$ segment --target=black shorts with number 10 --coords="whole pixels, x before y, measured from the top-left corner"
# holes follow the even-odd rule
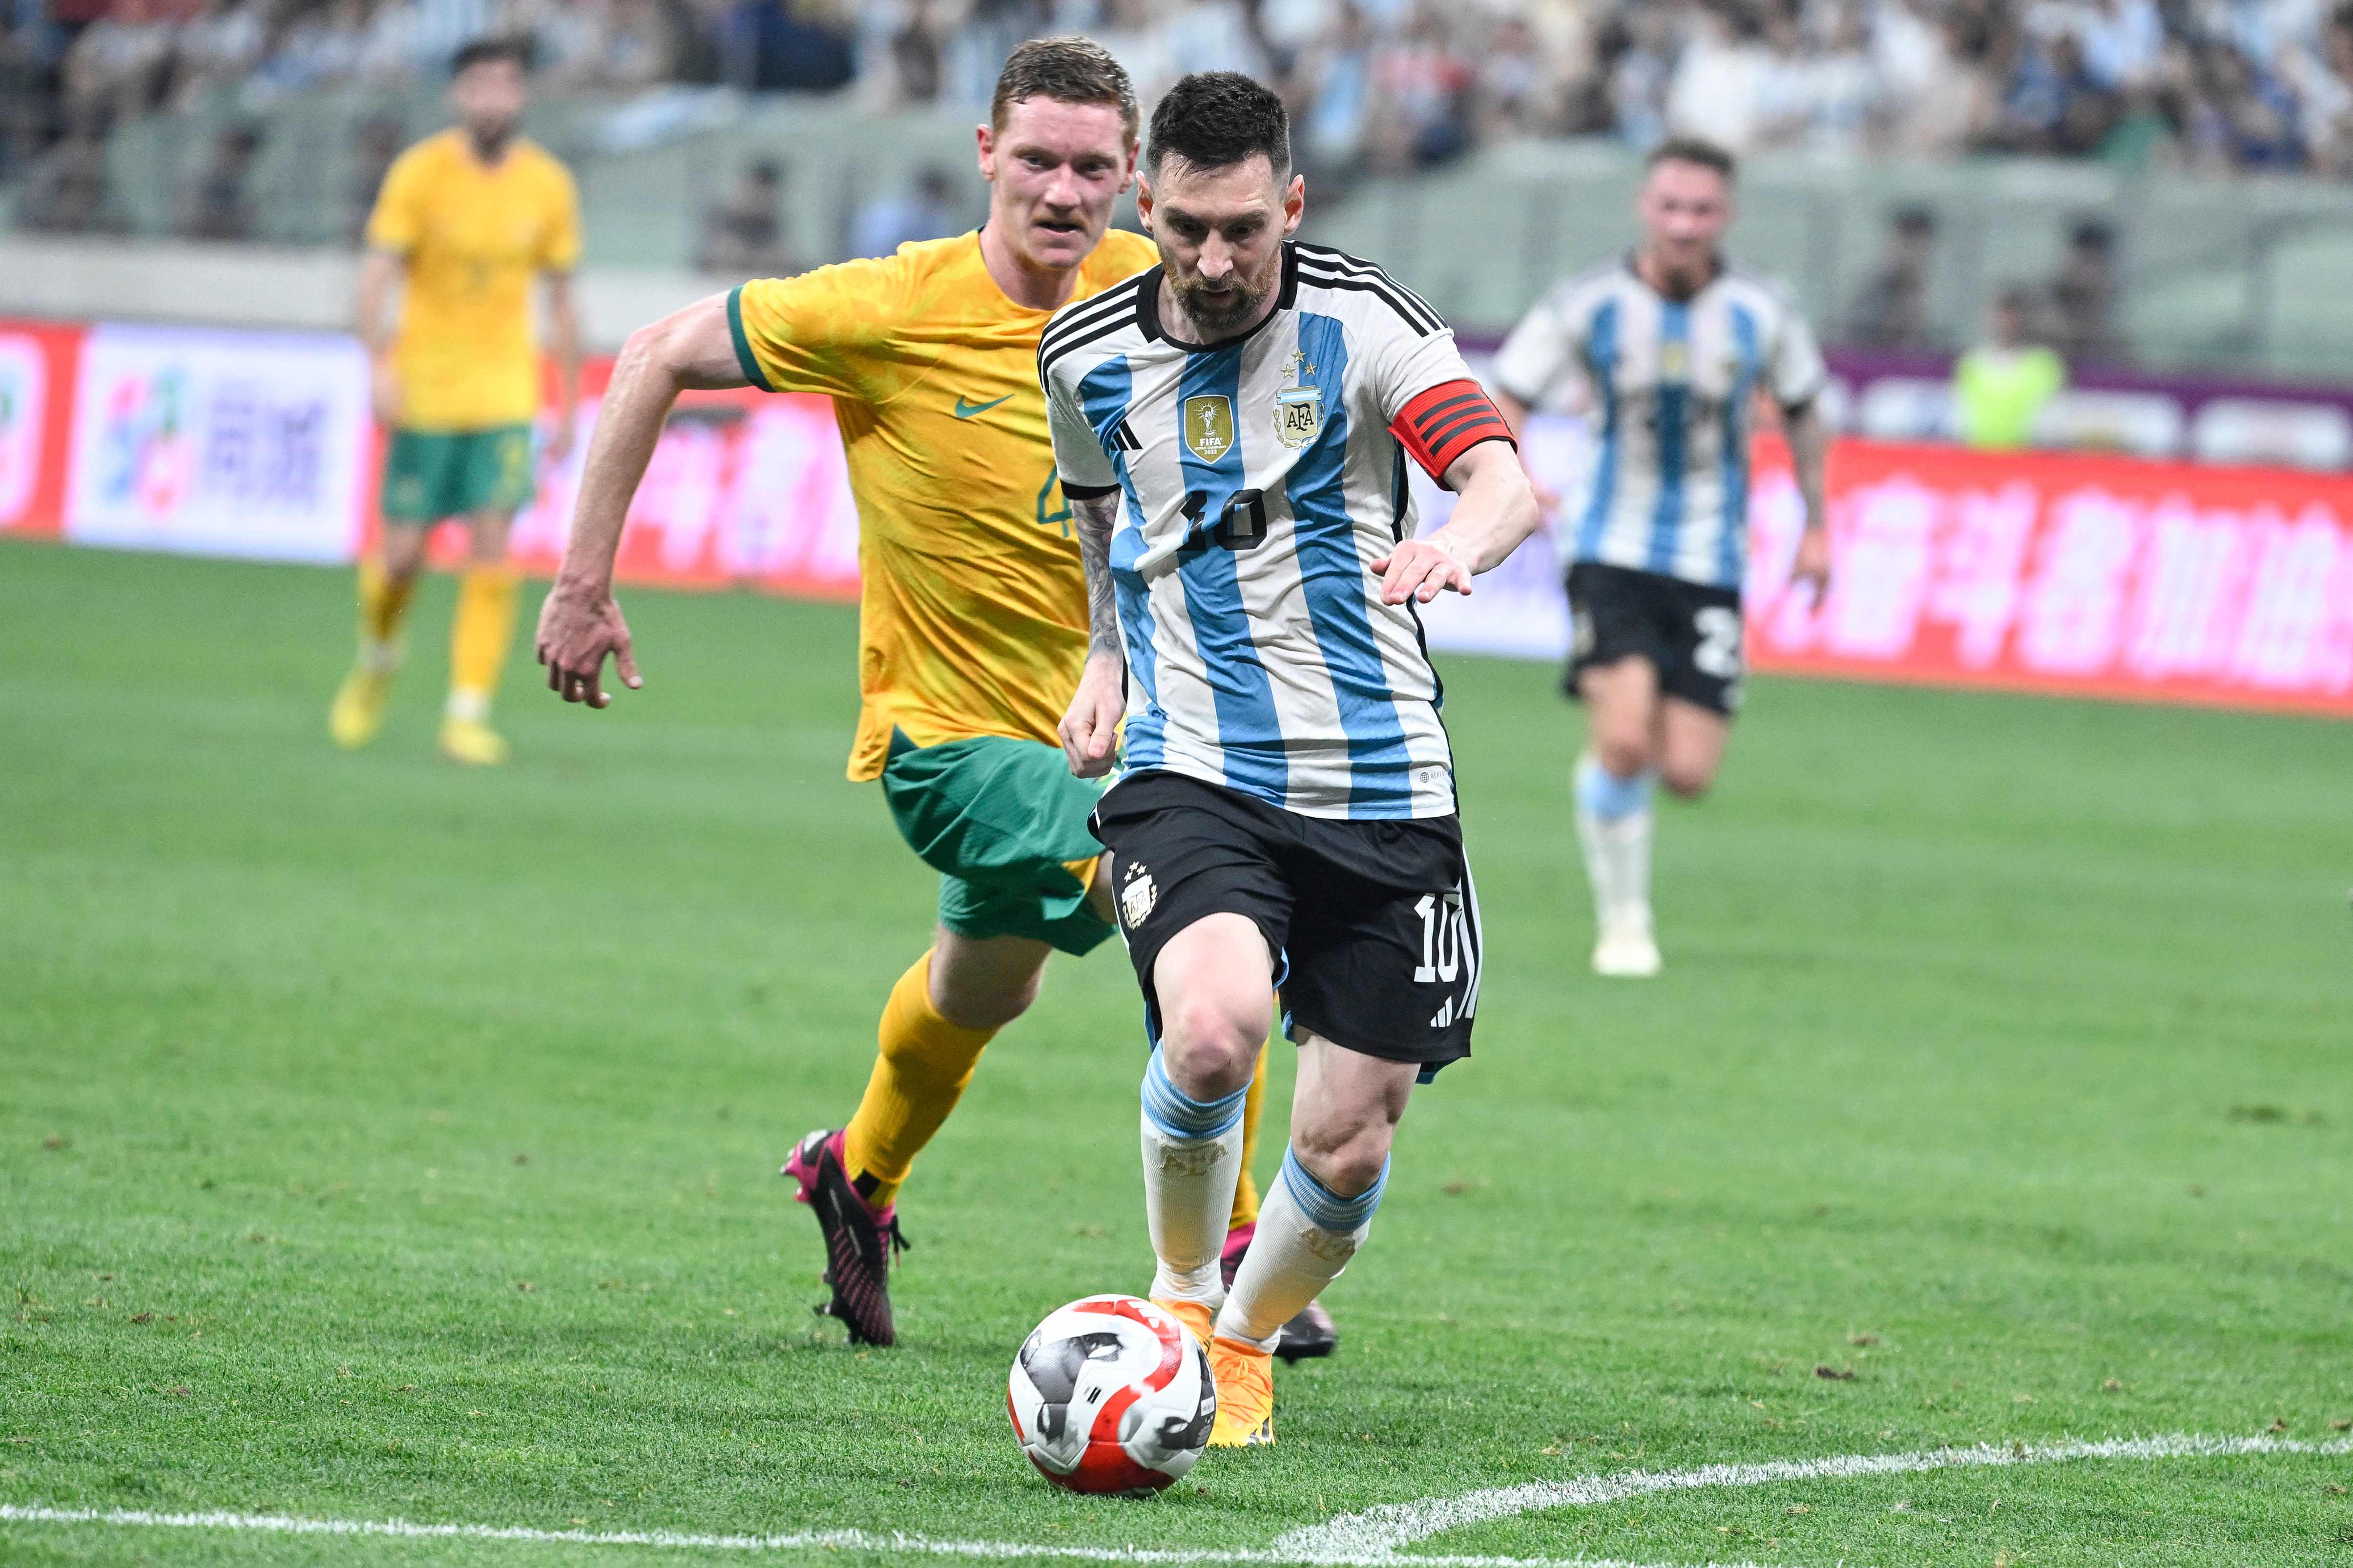
[[[1256,922],[1275,958],[1286,1035],[1303,1029],[1360,1054],[1420,1065],[1424,1078],[1469,1054],[1481,973],[1479,913],[1457,818],[1336,820],[1303,816],[1230,789],[1166,771],[1149,770],[1122,779],[1096,807],[1091,826],[1111,852],[1113,903],[1144,994],[1152,1039],[1163,1032],[1153,973],[1159,952],[1176,933],[1210,913],[1237,912]]]
[[[1578,679],[1586,668],[1611,664],[1629,657],[1645,657],[1657,670],[1662,692],[1727,716],[1737,710],[1742,694],[1743,662],[1741,602],[1738,591],[1692,583],[1667,574],[1579,561],[1571,568],[1566,584],[1571,616],[1572,645],[1563,686],[1570,698],[1578,698]]]

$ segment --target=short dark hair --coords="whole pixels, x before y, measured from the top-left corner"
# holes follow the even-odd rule
[[[1732,153],[1714,142],[1694,136],[1675,136],[1662,142],[1650,152],[1644,162],[1645,173],[1667,163],[1684,163],[1712,169],[1728,184],[1736,179],[1736,161]]]
[[[1292,166],[1288,113],[1276,93],[1247,76],[1231,70],[1188,74],[1174,84],[1155,109],[1145,162],[1148,173],[1156,177],[1164,159],[1174,157],[1199,170],[1224,169],[1261,153],[1267,157],[1278,184],[1287,181]]]
[[[1141,113],[1129,74],[1105,48],[1090,39],[1074,36],[1030,39],[1018,46],[1008,57],[995,87],[990,106],[991,128],[1001,133],[1012,105],[1036,95],[1064,103],[1106,105],[1119,110],[1126,142],[1132,147],[1137,140]]]
[[[491,36],[471,39],[459,47],[451,58],[450,73],[453,78],[479,64],[502,59],[512,62],[519,70],[527,73],[533,69],[534,49],[530,38],[511,36]]]

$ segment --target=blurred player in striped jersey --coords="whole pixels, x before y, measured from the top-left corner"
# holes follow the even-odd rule
[[[1823,477],[1828,432],[1816,405],[1827,372],[1813,333],[1781,288],[1728,265],[1717,247],[1734,216],[1734,160],[1706,142],[1675,139],[1651,153],[1635,205],[1641,236],[1635,250],[1556,287],[1513,331],[1493,366],[1499,407],[1516,433],[1536,406],[1579,407],[1596,428],[1586,492],[1564,511],[1573,640],[1566,689],[1588,708],[1588,743],[1573,775],[1576,813],[1599,928],[1592,965],[1602,975],[1651,976],[1662,967],[1649,899],[1653,782],[1694,799],[1713,784],[1741,693],[1744,580],[1752,412],[1760,395],[1779,405],[1806,514],[1792,578],[1825,593],[1831,566]]]
[[[1134,169],[1138,110],[1125,72],[1096,44],[1063,37],[1026,42],[1008,60],[976,145],[991,203],[984,230],[716,295],[632,336],[599,414],[565,566],[543,612],[538,651],[565,700],[606,705],[599,672],[608,653],[630,687],[638,680],[610,576],[626,510],[673,399],[685,387],[747,386],[833,397],[861,517],[860,717],[849,776],[878,781],[902,838],[943,877],[934,943],[900,979],[883,1008],[873,1074],[854,1116],[804,1138],[784,1169],[824,1231],[832,1313],[860,1343],[895,1342],[887,1271],[902,1239],[896,1201],[913,1161],[955,1106],[990,1039],[1030,1006],[1050,952],[1086,953],[1113,932],[1089,817],[1101,788],[1070,776],[1055,729],[1085,657],[1085,578],[1058,488],[1035,358],[1039,337],[1055,308],[1098,294],[1153,262],[1151,243],[1107,226]],[[1320,1311],[1287,1330],[1285,1354],[1326,1354],[1335,1342]],[[1257,1218],[1257,1193],[1245,1181],[1223,1219],[1238,1258]],[[1264,1075],[1255,1081],[1245,1127],[1255,1134]]]
[[[460,124],[409,148],[391,167],[366,228],[358,326],[374,364],[373,395],[377,418],[393,431],[383,479],[381,546],[359,566],[359,659],[332,704],[329,727],[338,743],[357,748],[377,734],[402,651],[400,633],[433,524],[462,519],[471,536],[452,631],[450,687],[439,739],[445,755],[472,764],[504,761],[507,742],[488,726],[492,700],[512,640],[520,578],[506,558],[509,525],[534,490],[533,423],[540,408],[540,366],[530,294],[533,277],[545,277],[562,397],[544,455],[559,460],[569,448],[579,377],[579,328],[570,276],[580,251],[576,195],[571,175],[555,158],[518,132],[526,96],[526,46],[486,38],[458,52],[448,95]],[[392,331],[387,308],[396,281],[405,286],[398,327]]]

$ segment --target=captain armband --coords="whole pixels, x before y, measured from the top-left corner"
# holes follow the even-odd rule
[[[1448,468],[1470,448],[1486,440],[1514,441],[1508,426],[1479,383],[1466,378],[1448,382],[1426,390],[1409,402],[1388,428],[1430,477],[1441,479]]]

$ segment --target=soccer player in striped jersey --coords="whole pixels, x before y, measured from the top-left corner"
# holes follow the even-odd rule
[[[610,578],[626,511],[673,400],[686,387],[748,386],[832,395],[861,517],[860,717],[849,776],[878,781],[902,838],[943,877],[934,943],[900,979],[883,1008],[872,1077],[854,1116],[804,1138],[784,1168],[821,1224],[834,1314],[860,1343],[895,1342],[887,1273],[901,1239],[896,1199],[916,1157],[957,1103],[990,1039],[1030,1006],[1050,952],[1086,953],[1114,930],[1089,816],[1101,790],[1069,774],[1056,725],[1085,657],[1084,573],[1058,499],[1035,349],[1054,309],[1097,294],[1150,264],[1151,244],[1107,226],[1134,168],[1138,110],[1126,74],[1099,45],[1063,37],[1026,42],[1008,58],[976,146],[991,204],[984,230],[715,295],[631,336],[595,427],[566,560],[540,619],[539,656],[565,700],[603,708],[602,663],[609,654],[628,687],[640,683]],[[1335,1341],[1328,1317],[1293,1324],[1283,1354],[1328,1354]],[[1244,1183],[1222,1219],[1239,1246],[1257,1216],[1256,1191]]]
[[[1383,1189],[1393,1131],[1417,1080],[1467,1055],[1481,978],[1478,910],[1461,837],[1439,686],[1413,606],[1499,563],[1537,525],[1537,508],[1505,426],[1434,311],[1372,265],[1292,240],[1304,209],[1281,99],[1247,77],[1219,71],[1183,78],[1155,108],[1138,203],[1162,264],[1055,317],[1039,349],[1058,469],[1077,523],[1090,594],[1091,649],[1060,734],[1075,773],[1106,773],[1124,719],[1122,773],[1094,813],[1154,1046],[1143,1085],[1142,1144],[1148,1226],[1158,1262],[1151,1292],[1207,1342],[1219,1397],[1212,1446],[1272,1442],[1271,1352],[1286,1321],[1312,1302],[1361,1246]],[[1277,990],[1300,1058],[1290,1147],[1229,1289],[1218,1268],[1228,1205],[1242,1165],[1240,1119]],[[1415,539],[1409,458],[1459,493],[1452,520],[1429,539]]]
[[[1813,333],[1782,289],[1726,264],[1717,247],[1734,215],[1734,160],[1712,143],[1689,139],[1665,142],[1651,154],[1635,205],[1641,235],[1636,250],[1553,289],[1511,333],[1493,365],[1498,405],[1516,433],[1532,409],[1547,404],[1581,407],[1597,429],[1586,493],[1565,515],[1573,643],[1565,687],[1588,708],[1588,741],[1571,783],[1599,930],[1591,964],[1602,975],[1649,976],[1661,969],[1650,900],[1652,783],[1690,800],[1710,788],[1722,759],[1743,679],[1741,591],[1745,567],[1752,410],[1760,395],[1779,405],[1806,514],[1792,577],[1825,593],[1831,566],[1823,476],[1828,431],[1816,405],[1827,374]]]

